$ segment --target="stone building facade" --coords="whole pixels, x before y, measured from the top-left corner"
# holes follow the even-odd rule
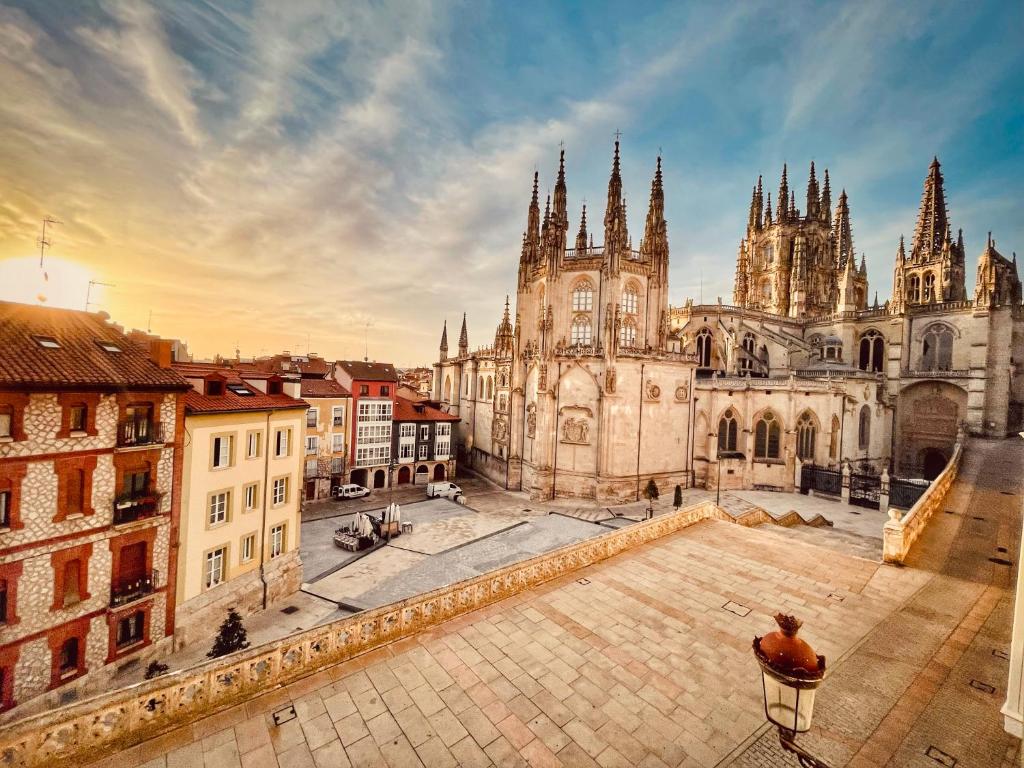
[[[898,247],[892,300],[869,306],[866,261],[855,257],[850,199],[843,189],[833,212],[828,171],[820,186],[812,163],[803,212],[798,209],[784,169],[775,207],[758,179],[737,257],[733,304],[668,306],[668,257],[661,161],[657,161],[641,245],[634,251],[627,227],[616,142],[604,219],[604,244],[594,247],[583,209],[575,244],[569,243],[564,156],[560,160],[554,191],[541,217],[536,173],[522,246],[514,316],[508,304],[492,345],[470,352],[465,317],[457,354],[449,357],[445,332],[435,373],[434,395],[456,417],[460,460],[508,488],[523,489],[540,498],[566,496],[615,500],[636,499],[650,478],[664,491],[675,484],[793,489],[797,459],[829,467],[850,463],[866,472],[933,477],[949,459],[959,423],[975,434],[1004,435],[1021,427],[1024,380],[1018,373],[1024,354],[1024,313],[1015,261],[1002,257],[991,240],[979,259],[975,300],[966,299],[963,233],[952,239],[939,161],[929,167],[909,257]]]
[[[101,687],[117,669],[166,653],[175,627],[176,562],[170,555],[178,527],[184,381],[170,368],[171,346],[154,340],[151,349],[139,348],[101,315],[0,302],[0,566],[0,706],[9,716],[58,705]]]
[[[348,437],[352,402],[351,393],[333,378],[320,378],[302,377],[301,382],[301,397],[310,405],[306,415],[304,443],[303,499],[314,500],[330,498],[332,489],[347,482],[347,465]]]
[[[395,462],[393,481],[397,485],[420,484],[454,478],[456,470],[456,460],[453,448],[453,426],[459,419],[441,410],[438,403],[424,400],[411,400],[397,395],[393,417],[392,452]]]
[[[230,607],[245,616],[265,608],[300,589],[303,573],[299,555],[305,426],[308,403],[298,398],[301,383],[278,376],[200,364],[179,364],[174,367],[192,387],[184,397],[184,429],[188,438],[183,449],[181,521],[178,559],[176,647],[207,641]]]

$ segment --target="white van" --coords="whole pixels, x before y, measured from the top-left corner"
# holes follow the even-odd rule
[[[359,498],[370,494],[370,490],[362,486],[355,484],[344,484],[346,485],[336,486],[333,490],[333,498],[340,499]]]
[[[448,481],[428,482],[427,489],[427,498],[434,498],[443,497],[458,501],[463,495],[461,488],[457,485]]]

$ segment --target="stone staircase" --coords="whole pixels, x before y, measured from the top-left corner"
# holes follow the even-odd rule
[[[843,553],[843,554],[877,562],[882,559],[882,539],[870,538],[824,526],[803,525],[783,526],[779,524],[760,524],[755,527],[764,535],[796,541]]]

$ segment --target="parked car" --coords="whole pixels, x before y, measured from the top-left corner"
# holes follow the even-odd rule
[[[448,481],[441,481],[437,482],[430,482],[427,486],[427,498],[437,498],[441,497],[448,498],[455,501],[460,501],[463,497],[462,489],[457,485]]]
[[[364,487],[357,484],[346,484],[337,486],[333,490],[333,497],[339,499],[359,498],[369,495],[371,491]]]

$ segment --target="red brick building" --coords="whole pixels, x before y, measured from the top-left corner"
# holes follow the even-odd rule
[[[162,653],[174,630],[176,562],[171,553],[178,536],[184,380],[172,370],[170,344],[154,341],[148,349],[136,345],[100,314],[0,302],[0,708],[6,711],[35,699],[32,708],[57,705],[101,684],[115,669]]]
[[[392,439],[391,432],[398,377],[397,371],[392,364],[363,361],[339,361],[334,364],[333,376],[352,395],[352,417],[350,425],[349,481],[370,488],[388,488]]]

